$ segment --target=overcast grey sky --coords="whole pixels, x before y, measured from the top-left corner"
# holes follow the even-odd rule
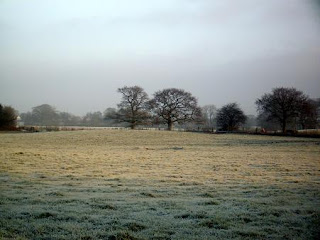
[[[150,96],[157,90],[173,87],[185,89],[197,97],[200,105],[214,104],[218,107],[234,101],[238,102],[247,114],[256,114],[254,100],[275,87],[294,87],[305,92],[311,97],[320,97],[320,0],[147,0],[0,0],[0,103],[11,106],[22,112],[30,111],[32,107],[45,103],[55,106],[59,110],[81,115],[91,111],[103,111],[108,107],[115,107],[121,97],[116,91],[118,87],[138,85],[144,88]]]

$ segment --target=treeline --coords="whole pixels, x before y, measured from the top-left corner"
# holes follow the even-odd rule
[[[80,117],[67,112],[60,112],[51,105],[45,104],[35,107],[29,112],[18,114],[12,107],[0,105],[0,129],[16,126],[17,121],[21,124],[33,126],[80,126],[99,127],[116,126],[129,127],[133,129],[139,127],[163,127],[171,130],[175,127],[205,131],[235,131],[241,129],[255,128],[270,130],[281,130],[284,134],[287,130],[310,129],[319,128],[319,117],[320,99],[312,100],[302,92],[293,88],[274,88],[271,93],[265,94],[255,102],[257,108],[258,116],[246,115],[237,103],[229,103],[218,109],[213,104],[200,107],[196,98],[192,94],[181,89],[171,88],[161,90],[154,93],[151,99],[142,87],[136,86],[129,87],[125,86],[117,90],[122,96],[120,103],[114,108],[108,108],[103,112],[89,112],[84,116]]]
[[[149,99],[148,95],[142,88],[137,86],[129,87],[118,88],[118,92],[122,94],[122,100],[118,105],[118,109],[112,112],[106,113],[106,119],[109,119],[120,122],[126,122],[133,129],[138,125],[148,125],[165,124],[170,131],[175,124],[185,126],[191,123],[191,128],[200,128],[204,131],[208,131],[216,129],[222,131],[235,131],[241,128],[259,127],[263,129],[277,130],[280,129],[284,134],[289,127],[292,130],[315,128],[319,127],[319,115],[320,99],[312,100],[302,92],[294,88],[284,88],[282,87],[273,89],[271,93],[264,94],[261,98],[257,99],[255,103],[257,107],[258,117],[250,116],[246,116],[237,103],[230,103],[225,105],[218,109],[213,105],[208,105],[201,108],[198,106],[197,99],[192,94],[181,89],[171,88],[158,91],[153,94],[153,98]]]
[[[117,126],[120,124],[113,124],[115,123],[104,118],[105,114],[99,111],[95,112],[89,112],[84,116],[77,116],[73,114],[66,112],[60,112],[54,107],[48,104],[43,104],[39,106],[33,107],[31,112],[23,113],[20,114],[21,122],[23,122],[23,125],[44,126],[92,126],[96,127],[111,126]]]

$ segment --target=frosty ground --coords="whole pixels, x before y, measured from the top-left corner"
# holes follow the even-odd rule
[[[320,140],[316,139],[226,134],[222,135],[163,131],[105,130],[89,130],[83,131],[32,133],[0,133],[0,238],[6,239],[213,239],[319,239],[320,209]]]

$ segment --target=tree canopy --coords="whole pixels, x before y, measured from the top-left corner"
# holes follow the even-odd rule
[[[298,120],[297,122],[302,129],[315,128],[316,128],[318,123],[317,119],[318,115],[318,109],[317,104],[318,104],[316,100],[308,99],[305,101],[303,101],[298,112]]]
[[[88,112],[82,119],[82,125],[88,126],[92,126],[99,127],[104,126],[104,119],[103,114],[99,111],[95,112]]]
[[[246,115],[244,113],[240,108],[237,103],[231,103],[225,105],[217,111],[217,124],[220,129],[224,131],[233,131],[238,129],[240,125],[245,123],[247,119]]]
[[[171,88],[158,91],[154,94],[154,98],[150,102],[150,106],[155,115],[159,118],[160,122],[167,124],[169,130],[173,130],[174,123],[178,122],[179,123],[183,123],[193,121],[201,117],[201,110],[198,105],[197,100],[192,94],[181,89]]]
[[[268,121],[275,121],[279,123],[281,127],[283,133],[285,133],[290,122],[294,122],[299,121],[304,125],[307,121],[309,116],[310,119],[313,111],[312,109],[311,103],[308,97],[301,91],[299,91],[294,88],[287,88],[282,87],[278,88],[274,88],[271,93],[264,94],[261,98],[256,100],[256,103],[259,114],[264,116]]]
[[[13,127],[16,125],[17,115],[15,109],[9,106],[4,106],[0,104],[0,128],[4,128]]]
[[[32,117],[34,124],[42,126],[50,126],[59,125],[59,116],[57,110],[52,106],[48,104],[43,104],[32,108]]]
[[[147,110],[147,103],[149,99],[147,93],[141,87],[137,86],[129,87],[125,86],[118,89],[118,92],[122,94],[122,99],[118,106],[118,110],[115,112],[110,112],[105,116],[110,119],[110,118],[120,122],[125,122],[129,123],[130,127],[133,129],[135,129],[137,125],[145,124],[149,117],[149,114]]]

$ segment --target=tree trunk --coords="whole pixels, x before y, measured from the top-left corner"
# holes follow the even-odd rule
[[[131,126],[130,126],[132,130],[136,129],[136,124],[135,123],[131,123]]]
[[[173,130],[173,122],[169,121],[168,122],[168,130],[171,131]]]
[[[286,122],[284,119],[282,122],[282,133],[284,133],[285,135],[286,131]]]

